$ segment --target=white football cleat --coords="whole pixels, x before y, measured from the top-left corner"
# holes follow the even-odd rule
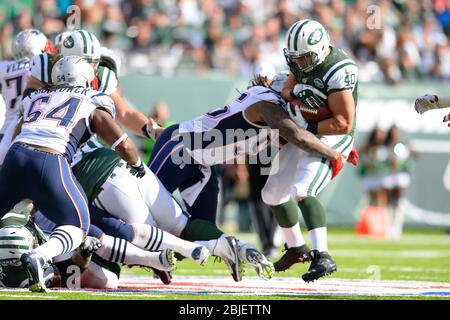
[[[243,264],[239,256],[239,249],[238,240],[232,236],[222,235],[217,241],[212,253],[223,260],[227,266],[234,280],[237,282],[241,281],[244,269],[243,268]]]
[[[273,263],[268,260],[263,254],[256,249],[250,245],[240,241],[239,250],[240,259],[249,263],[255,270],[259,277],[267,281],[271,279],[274,275],[275,271]]]

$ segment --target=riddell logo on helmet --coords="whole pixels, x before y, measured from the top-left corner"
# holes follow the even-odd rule
[[[64,41],[63,43],[64,47],[69,48],[75,47],[74,46],[74,41],[72,36],[68,36]]]
[[[323,32],[321,28],[317,28],[312,32],[308,38],[307,43],[310,45],[314,45],[318,43],[322,40],[323,34]]]

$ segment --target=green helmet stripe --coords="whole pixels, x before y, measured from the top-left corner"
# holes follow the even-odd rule
[[[289,32],[287,43],[288,50],[289,48],[290,50],[289,46],[292,33],[292,32],[296,26],[299,22],[296,22],[291,28],[291,32]]]
[[[6,245],[0,245],[0,249],[4,248],[7,249],[21,249],[28,250],[32,248],[30,246],[22,245],[13,245],[10,244]]]
[[[0,236],[0,241],[7,240],[21,240],[28,241],[28,239],[24,237],[20,236]]]
[[[82,36],[84,48],[83,46],[83,53],[86,54],[87,54],[87,41],[86,37],[84,33],[84,31],[80,31],[81,36]]]
[[[90,32],[88,32],[89,38],[90,36],[91,44],[91,54],[94,54],[94,39],[93,41],[92,33]]]
[[[297,31],[294,38],[294,50],[297,51],[298,49],[298,43],[297,43],[300,32],[304,25],[306,25],[309,21],[310,23],[310,20],[306,20],[305,22],[301,24],[297,30]]]

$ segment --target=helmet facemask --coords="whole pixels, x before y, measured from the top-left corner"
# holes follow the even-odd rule
[[[288,66],[292,69],[298,70],[302,72],[307,73],[311,71],[318,65],[322,62],[319,58],[317,53],[311,51],[303,54],[291,54],[285,47],[284,51],[284,55],[287,62]],[[298,63],[302,61],[305,63]]]

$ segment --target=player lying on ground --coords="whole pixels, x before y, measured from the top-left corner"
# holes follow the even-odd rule
[[[19,128],[19,132],[8,152],[0,173],[0,216],[2,217],[17,203],[25,198],[31,199],[47,218],[56,223],[57,227],[50,237],[49,241],[30,252],[22,255],[21,260],[27,270],[32,291],[46,291],[42,276],[43,265],[57,255],[70,252],[79,247],[90,225],[86,196],[73,175],[69,165],[76,150],[90,138],[93,133],[97,133],[121,155],[140,175],[145,174],[141,169],[141,161],[132,140],[123,139],[124,134],[114,122],[114,105],[110,98],[102,93],[89,89],[89,85],[95,75],[92,67],[80,57],[69,56],[59,60],[52,70],[52,79],[56,86],[26,93],[23,100],[24,110],[24,118]]]

